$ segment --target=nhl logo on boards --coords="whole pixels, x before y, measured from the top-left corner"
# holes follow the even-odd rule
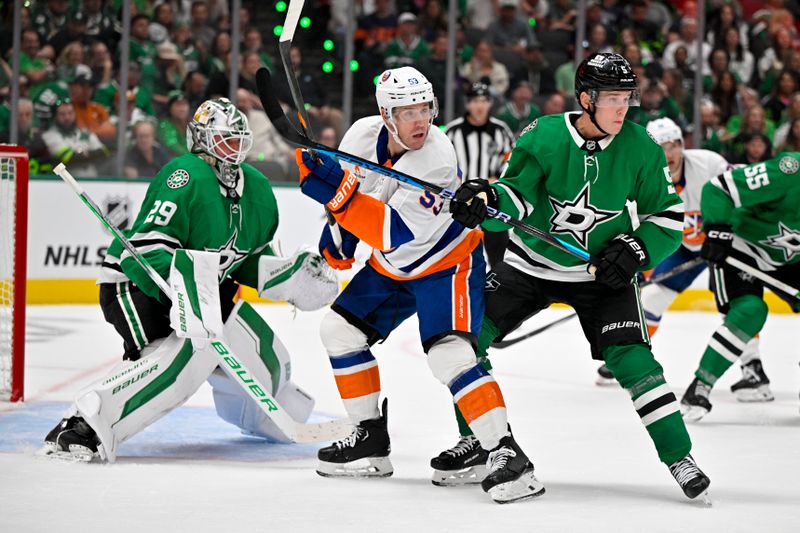
[[[794,157],[790,156],[784,156],[779,162],[779,170],[785,174],[793,174],[797,172],[800,167],[800,163]]]
[[[103,212],[107,219],[115,226],[121,229],[127,229],[130,224],[130,208],[131,200],[126,196],[109,196],[103,202]]]
[[[189,174],[186,170],[182,169],[178,169],[173,172],[167,179],[167,186],[171,189],[176,189],[180,188],[184,186],[188,183],[190,178]]]

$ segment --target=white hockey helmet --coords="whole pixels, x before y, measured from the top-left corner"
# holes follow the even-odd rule
[[[252,146],[252,134],[246,116],[239,110],[225,97],[204,101],[195,112],[187,127],[187,148],[192,153],[202,153],[222,163],[237,165],[242,163]]]
[[[405,66],[399,68],[386,70],[380,75],[376,88],[376,98],[379,108],[385,111],[389,119],[392,119],[393,108],[428,102],[432,105],[431,123],[438,113],[438,104],[433,92],[432,85],[422,73],[410,66]]]
[[[647,132],[650,136],[657,144],[661,145],[668,142],[677,141],[683,141],[683,137],[681,129],[672,119],[666,117],[650,121],[646,127]]]

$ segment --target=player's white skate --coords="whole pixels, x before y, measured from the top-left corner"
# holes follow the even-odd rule
[[[603,364],[597,368],[597,375],[596,379],[595,384],[599,386],[610,386],[617,385],[617,382],[613,375],[606,365]]]
[[[501,504],[510,503],[540,496],[545,492],[544,485],[535,477],[533,465],[514,440],[512,435],[502,438],[499,445],[490,452],[487,467],[489,472],[481,484],[484,491],[489,493],[495,502]]]
[[[769,386],[770,382],[764,371],[760,359],[753,359],[741,367],[742,371],[742,379],[731,386],[731,390],[735,395],[738,401],[743,402],[766,402],[774,400],[774,396]]]
[[[94,431],[82,418],[73,416],[62,420],[45,438],[44,446],[35,455],[71,462],[90,462],[94,460],[105,460],[104,450]]]
[[[687,389],[681,401],[680,409],[683,419],[688,422],[697,422],[710,412],[712,405],[709,400],[709,395],[712,387],[702,382],[696,377]]]
[[[318,454],[319,464],[316,472],[323,477],[350,477],[354,478],[385,477],[392,476],[393,468],[388,456],[390,452],[390,442],[387,427],[387,411],[388,401],[384,399],[382,411],[382,415],[377,418],[363,421],[355,426],[351,435],[328,446],[319,450]]]
[[[442,452],[436,457],[432,458],[430,463],[434,471],[432,478],[432,484],[439,486],[455,486],[481,483],[487,473],[486,465],[489,453],[482,448],[477,438],[473,435],[461,437],[455,446]]]

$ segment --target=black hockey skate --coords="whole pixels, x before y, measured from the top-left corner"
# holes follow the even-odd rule
[[[741,366],[742,372],[742,379],[735,383],[730,388],[739,402],[765,402],[774,400],[774,396],[769,386],[770,382],[764,371],[760,359],[754,359]]]
[[[57,426],[50,431],[46,437],[42,454],[65,460],[80,462],[89,462],[96,458],[103,459],[102,446],[95,432],[81,417],[74,416],[62,420]]]
[[[384,399],[381,411],[382,415],[377,418],[363,421],[355,426],[352,433],[347,437],[319,450],[318,454],[319,464],[317,470],[318,474],[325,477],[387,477],[392,475],[393,468],[388,456],[390,452],[390,441],[387,429],[387,412],[388,400]]]
[[[710,484],[710,479],[699,468],[691,455],[687,455],[686,457],[668,466],[670,472],[676,480],[688,498],[693,499],[700,495],[705,493]],[[703,498],[709,503],[706,493]]]
[[[486,468],[489,452],[482,448],[477,438],[473,435],[461,437],[455,446],[442,452],[438,456],[431,459],[430,464],[434,471],[432,483],[438,486],[453,486],[480,483],[485,477],[487,472]]]
[[[595,383],[599,386],[603,386],[616,385],[617,382],[613,375],[606,365],[602,364],[601,366],[597,368],[597,377]]]
[[[489,493],[495,502],[502,504],[533,498],[544,494],[545,489],[542,483],[538,481],[534,475],[534,466],[519,447],[511,434],[502,438],[498,446],[489,452],[489,456],[487,464],[488,474],[481,483],[483,490]]]
[[[712,409],[712,405],[709,400],[709,395],[711,390],[710,386],[695,378],[687,389],[681,401],[681,412],[684,420],[690,422],[696,422],[703,418]]]

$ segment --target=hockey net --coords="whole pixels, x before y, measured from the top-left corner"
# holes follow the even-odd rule
[[[28,162],[27,152],[23,147],[0,144],[0,400],[21,401],[24,393],[25,302],[27,214]]]

